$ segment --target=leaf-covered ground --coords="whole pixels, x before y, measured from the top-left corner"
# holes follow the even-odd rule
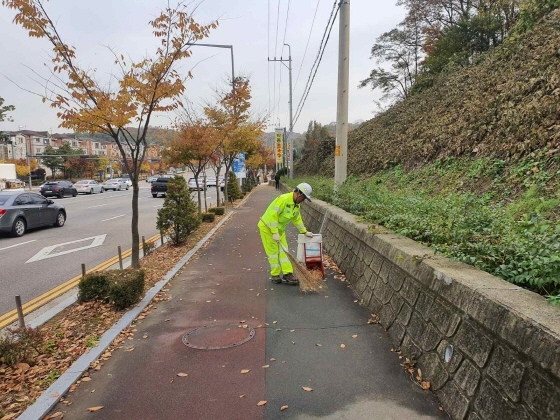
[[[110,305],[99,302],[90,302],[82,304],[73,304],[38,329],[42,337],[31,360],[26,363],[22,362],[9,366],[0,358],[0,420],[7,420],[16,418],[30,405],[61,375],[83,354],[96,345],[103,334],[120,319],[125,311],[115,311]],[[183,245],[175,247],[167,243],[140,260],[145,273],[145,287],[146,291],[163,278],[167,272],[215,226],[225,216],[216,216],[214,223],[203,223]],[[113,350],[134,335],[135,331],[133,327],[127,327],[92,367],[98,371],[105,360],[111,356]],[[158,302],[165,298],[165,293],[159,293],[138,318],[144,318]],[[70,392],[77,386],[73,385]]]

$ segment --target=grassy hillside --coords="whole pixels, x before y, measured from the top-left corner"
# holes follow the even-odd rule
[[[557,153],[560,145],[560,9],[545,17],[544,21],[533,30],[516,38],[511,38],[502,45],[478,58],[475,65],[440,77],[435,86],[400,103],[351,132],[348,143],[348,169],[350,174],[372,174],[381,169],[400,164],[406,169],[416,168],[440,158],[452,156],[492,156],[507,160],[517,160],[535,151],[547,150],[551,153]],[[321,173],[334,173],[334,158],[325,160]]]
[[[328,156],[315,176],[304,171],[311,166],[303,162],[295,168],[298,179],[287,181],[294,185],[304,180],[313,186],[313,196],[338,206],[358,216],[374,230],[386,228],[425,244],[445,256],[467,263],[548,297],[551,303],[560,304],[560,10],[552,13],[535,29],[481,56],[474,66],[441,77],[433,88],[412,97],[362,125],[349,134],[348,181],[335,192],[333,188],[334,156]]]

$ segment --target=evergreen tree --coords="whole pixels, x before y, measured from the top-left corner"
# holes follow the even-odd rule
[[[172,179],[168,182],[168,188],[164,203],[162,208],[158,210],[157,223],[157,227],[160,231],[167,232],[173,244],[178,245],[186,241],[188,237],[193,231],[199,227],[201,220],[197,210],[197,205],[191,198],[187,184],[184,178],[180,176]]]
[[[227,181],[227,194],[228,200],[232,202],[243,197],[239,184],[237,177],[233,171],[229,171]]]

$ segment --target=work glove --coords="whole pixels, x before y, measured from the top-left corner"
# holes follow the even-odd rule
[[[304,235],[309,238],[311,238],[315,235],[312,232],[308,231],[304,233]]]
[[[280,242],[281,237],[280,236],[278,233],[274,233],[272,236],[273,240],[278,241],[276,242]]]

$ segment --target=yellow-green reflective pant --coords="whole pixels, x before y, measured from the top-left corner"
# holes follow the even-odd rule
[[[281,272],[285,274],[293,273],[293,268],[288,257],[279,244],[272,237],[272,235],[268,229],[264,230],[259,228],[262,243],[270,265],[270,271],[272,276],[279,276]],[[281,236],[281,242],[287,250],[288,248],[287,242],[284,232],[279,233]]]

